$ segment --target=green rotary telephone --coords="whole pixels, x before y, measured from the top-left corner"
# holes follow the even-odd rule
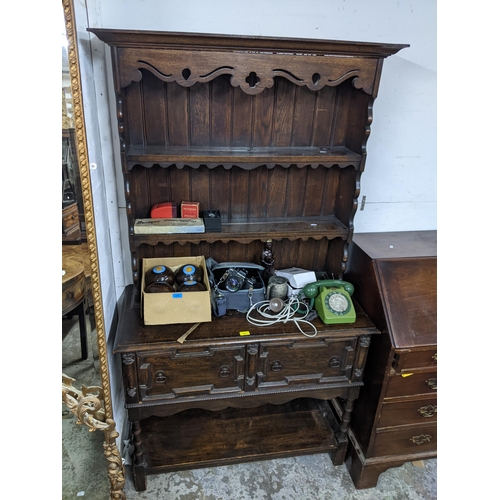
[[[311,308],[314,306],[321,320],[326,324],[333,324],[354,323],[356,319],[356,314],[351,297],[354,291],[353,284],[340,280],[323,280],[308,284],[302,289],[305,297],[311,299]]]

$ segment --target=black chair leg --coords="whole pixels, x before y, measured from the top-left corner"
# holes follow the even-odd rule
[[[81,346],[81,360],[86,360],[88,357],[87,331],[86,319],[85,314],[85,306],[83,301],[79,306],[78,305],[75,312],[78,314],[79,320],[80,338]]]

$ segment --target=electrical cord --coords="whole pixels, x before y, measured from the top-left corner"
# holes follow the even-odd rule
[[[310,307],[305,304],[296,297],[290,297],[288,302],[284,303],[283,309],[276,313],[271,311],[270,306],[270,300],[265,300],[253,304],[246,314],[247,321],[255,326],[271,326],[277,323],[285,323],[292,321],[303,335],[307,337],[315,337],[317,334],[317,329],[312,323],[304,318],[311,312]],[[312,327],[313,333],[308,333],[300,326],[302,322]],[[250,317],[254,310],[265,319]],[[301,317],[295,317],[297,311],[305,315]],[[300,309],[300,306],[305,306],[306,310]]]

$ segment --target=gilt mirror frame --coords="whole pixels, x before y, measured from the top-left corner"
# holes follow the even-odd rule
[[[80,175],[91,275],[92,293],[95,315],[95,321],[102,387],[88,387],[82,386],[81,391],[72,385],[75,380],[63,374],[62,379],[62,398],[67,407],[77,418],[77,423],[88,426],[90,431],[101,430],[104,434],[104,453],[108,463],[108,477],[110,481],[110,498],[114,500],[125,500],[123,489],[125,482],[124,468],[121,456],[116,444],[117,433],[114,422],[106,345],[99,266],[88,155],[80,72],[73,0],[62,0],[68,47],[68,58],[73,105],[75,133],[78,165]]]

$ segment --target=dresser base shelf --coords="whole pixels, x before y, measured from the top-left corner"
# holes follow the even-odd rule
[[[285,404],[275,405],[269,404],[255,408],[245,409],[228,408],[221,411],[212,411],[196,409],[187,410],[167,418],[151,417],[140,421],[140,426],[133,423],[133,434],[145,452],[136,456],[136,462],[133,466],[135,486],[138,491],[146,490],[146,476],[155,473],[224,465],[246,462],[320,453],[329,453],[335,465],[337,453],[344,457],[347,440],[340,444],[336,435],[341,429],[336,422],[329,402],[308,398],[300,398]]]

